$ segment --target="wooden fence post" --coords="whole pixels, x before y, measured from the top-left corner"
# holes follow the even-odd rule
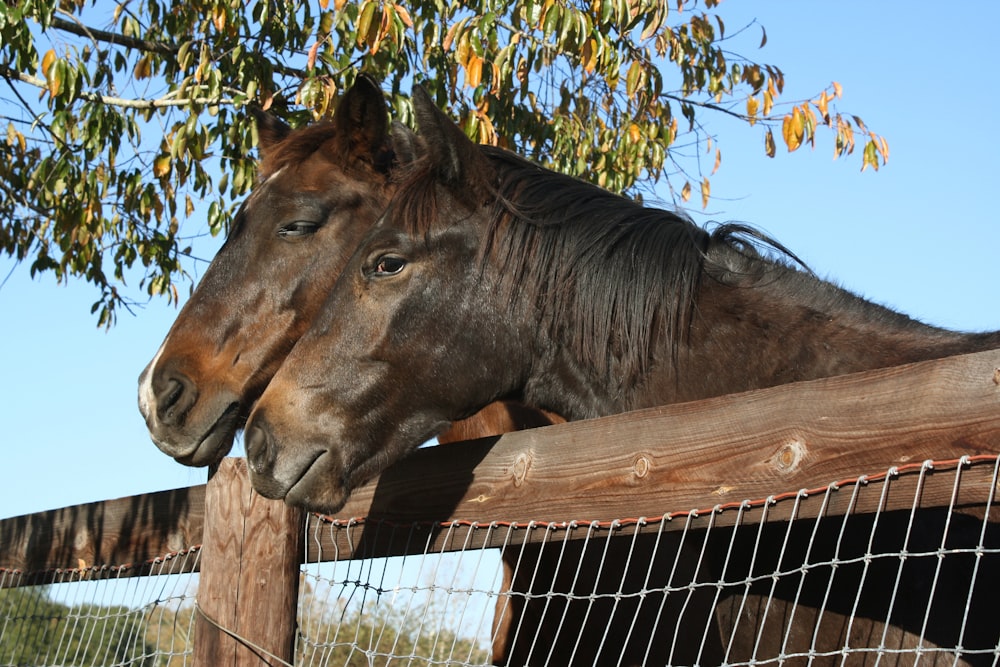
[[[195,627],[193,663],[195,667],[244,667],[283,664],[270,657],[275,656],[288,663],[293,663],[300,566],[304,555],[304,528],[302,511],[262,497],[252,490],[245,460],[241,458],[225,458],[206,485],[204,532],[201,555],[201,570],[197,599],[202,613],[198,615]],[[246,640],[237,640],[218,626]],[[264,651],[252,649],[248,643],[258,646]]]

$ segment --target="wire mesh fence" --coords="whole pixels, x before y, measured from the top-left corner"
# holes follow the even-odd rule
[[[868,665],[995,665],[1000,663],[1000,623],[993,604],[1000,582],[1000,516],[997,512],[998,457],[993,455],[923,463],[742,503],[609,521],[564,520],[416,523],[309,516],[304,529],[310,556],[301,567],[295,664],[302,665]],[[0,569],[0,665],[192,665],[192,642],[197,621],[198,547],[137,566],[92,566],[37,572]]]
[[[388,521],[340,521],[311,516],[307,530],[320,555],[304,567],[308,602],[300,606],[299,654],[305,665],[408,664],[654,665],[875,664],[995,665],[1000,659],[1000,624],[992,602],[1000,580],[1000,528],[994,497],[997,481],[997,457],[979,457],[920,464],[732,506],[604,522],[469,523],[396,525]],[[932,487],[948,489],[948,506],[925,507],[922,500]],[[410,555],[373,560],[364,558],[393,544]],[[890,495],[908,497],[909,510],[886,510]]]
[[[89,566],[82,562],[75,568],[30,573],[0,569],[0,666],[151,666],[174,667],[191,664],[195,593],[197,586],[196,566],[200,551],[196,548],[181,553],[171,554],[140,565],[144,576],[132,576],[135,566]]]

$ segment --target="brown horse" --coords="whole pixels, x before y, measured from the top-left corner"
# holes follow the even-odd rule
[[[186,465],[203,466],[214,463],[229,451],[236,431],[296,340],[305,332],[353,250],[384,209],[393,190],[392,168],[399,155],[411,152],[413,135],[399,127],[390,135],[384,99],[378,85],[362,75],[341,99],[333,119],[294,131],[270,115],[257,113],[261,161],[255,189],[237,214],[231,232],[154,357],[139,377],[139,406],[155,444],[166,453]],[[454,437],[482,437],[555,420],[517,406],[495,405],[468,422],[457,425]]]
[[[452,422],[499,398],[511,398],[576,419],[999,347],[1000,333],[965,334],[932,327],[862,299],[755,248],[742,229],[724,226],[711,233],[670,212],[649,209],[586,184],[540,168],[510,153],[476,147],[419,90],[413,99],[427,154],[414,164],[383,217],[358,248],[309,332],[299,341],[258,402],[248,422],[246,444],[253,482],[261,494],[326,512],[339,509],[351,491]],[[996,644],[995,631],[987,629],[987,640]]]
[[[139,406],[154,442],[162,451],[189,466],[209,466],[227,454],[250,409],[293,345],[310,324],[352,252],[385,207],[394,188],[392,176],[396,161],[412,153],[414,136],[398,125],[391,133],[382,93],[375,83],[362,75],[341,99],[332,120],[293,130],[268,114],[256,113],[261,159],[255,188],[236,216],[231,232],[152,360],[139,377]],[[477,438],[562,421],[559,417],[509,402],[496,402],[465,420],[458,420],[438,439],[443,442]]]

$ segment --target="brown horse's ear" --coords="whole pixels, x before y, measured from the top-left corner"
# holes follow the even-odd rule
[[[260,160],[263,161],[268,152],[287,137],[291,130],[289,126],[279,119],[257,107],[251,106],[250,110],[256,122],[258,137],[258,150],[260,154]]]
[[[427,92],[421,86],[414,86],[412,100],[418,128],[439,178],[455,192],[474,195],[478,198],[489,193],[491,188],[493,169],[489,161],[482,153],[478,145],[471,141],[451,119],[437,108]]]
[[[347,159],[351,161],[361,160],[379,166],[385,162],[388,154],[388,115],[384,98],[380,86],[367,75],[359,74],[353,85],[340,100],[333,118],[339,136],[348,137],[347,152]]]
[[[399,121],[393,121],[391,129],[391,140],[397,166],[404,167],[411,165],[426,153],[426,146],[420,137]]]

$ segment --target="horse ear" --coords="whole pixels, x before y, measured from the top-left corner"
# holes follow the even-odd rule
[[[465,136],[464,132],[446,115],[438,109],[426,91],[421,86],[414,86],[412,101],[420,134],[424,141],[439,178],[455,189],[474,192],[487,191],[491,180],[492,167],[477,145]]]
[[[398,166],[405,167],[414,163],[426,150],[424,143],[420,137],[399,121],[393,121],[391,131],[392,146]]]
[[[377,165],[383,162],[388,148],[388,116],[385,101],[380,87],[373,79],[366,75],[361,74],[356,79],[354,84],[344,95],[338,105],[333,118],[339,135],[348,137],[348,159],[368,161]]]
[[[258,150],[260,155],[262,161],[268,152],[286,138],[291,131],[290,127],[281,120],[257,107],[251,105],[250,110],[256,122],[258,137]]]

